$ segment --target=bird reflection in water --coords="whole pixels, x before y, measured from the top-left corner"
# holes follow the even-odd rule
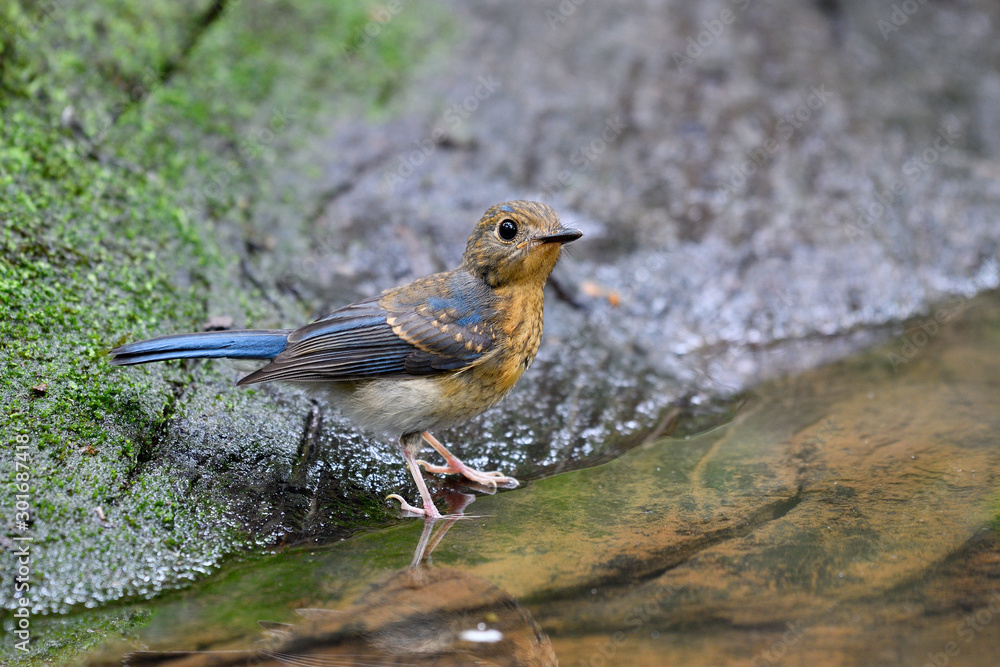
[[[415,665],[423,666],[482,665],[516,665],[539,666],[558,664],[549,639],[528,612],[514,597],[479,577],[455,568],[433,566],[430,556],[452,526],[462,518],[464,510],[475,496],[454,492],[448,496],[451,513],[440,520],[427,519],[410,566],[391,573],[373,585],[348,609],[300,609],[303,622],[295,624],[260,622],[267,637],[255,651],[133,652],[122,661],[127,665],[168,665],[172,667],[214,667],[244,665],[352,666]]]

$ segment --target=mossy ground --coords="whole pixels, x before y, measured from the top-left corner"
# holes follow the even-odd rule
[[[397,14],[364,2],[6,2],[0,2],[0,332],[2,423],[5,445],[0,477],[7,484],[30,478],[29,521],[18,524],[12,500],[5,503],[4,548],[11,551],[13,537],[32,536],[31,605],[35,613],[56,613],[130,596],[149,594],[199,576],[254,537],[229,515],[219,482],[178,478],[169,457],[161,457],[163,425],[191,401],[192,365],[169,364],[126,372],[107,365],[107,349],[127,339],[197,328],[220,304],[242,324],[273,323],[282,317],[275,305],[239,283],[240,230],[262,207],[292,226],[310,203],[270,186],[273,170],[331,113],[377,114],[430,40],[429,15],[403,3]],[[273,406],[258,392],[236,392],[224,371],[198,368],[196,398],[224,412],[248,410],[260,421],[285,425],[292,410]],[[31,642],[33,661],[57,661],[81,647],[70,622],[64,635]],[[12,589],[0,591],[0,607],[17,608]],[[119,630],[143,619],[130,614],[109,623]],[[13,651],[10,617],[5,621],[6,651]],[[19,467],[14,443],[28,443]],[[2,568],[8,581],[15,566],[9,558]]]

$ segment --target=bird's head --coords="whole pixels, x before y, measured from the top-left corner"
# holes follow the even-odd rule
[[[479,276],[494,288],[519,282],[544,283],[555,265],[560,253],[561,246],[582,236],[579,230],[563,227],[555,211],[546,204],[528,201],[512,201],[492,206],[480,219],[468,241],[461,268]]]

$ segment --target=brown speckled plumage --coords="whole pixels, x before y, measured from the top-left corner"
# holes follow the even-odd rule
[[[240,380],[240,384],[279,380],[308,383],[326,390],[335,404],[362,426],[399,436],[404,454],[425,503],[422,510],[403,503],[404,509],[438,517],[416,463],[433,472],[457,472],[476,482],[491,484],[516,483],[511,477],[468,469],[429,434],[430,430],[451,426],[476,416],[503,399],[533,361],[541,341],[543,287],[559,256],[561,245],[580,237],[580,232],[563,228],[555,212],[544,203],[515,201],[491,207],[476,224],[458,269],[433,275],[337,310],[311,324],[292,331],[217,332],[163,337],[126,345],[112,351],[114,364],[129,364],[183,357],[270,357],[270,363]],[[435,466],[414,460],[422,437],[446,458],[447,466]]]

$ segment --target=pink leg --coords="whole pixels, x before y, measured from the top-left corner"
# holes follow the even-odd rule
[[[408,504],[399,494],[391,494],[386,498],[393,498],[399,501],[403,510],[409,512],[422,515],[431,519],[438,519],[442,516],[435,507],[429,491],[424,480],[420,469],[415,460],[415,453],[419,447],[419,439],[413,434],[408,434],[401,437],[400,442],[404,458],[415,482],[422,500],[423,508],[417,508]]]
[[[499,485],[514,489],[520,484],[515,478],[506,476],[497,471],[485,472],[472,469],[467,466],[442,445],[433,435],[426,431],[422,433],[423,439],[435,449],[446,461],[446,466],[436,466],[422,460],[416,460],[416,464],[422,465],[427,472],[442,474],[459,474],[476,483],[495,488]]]

